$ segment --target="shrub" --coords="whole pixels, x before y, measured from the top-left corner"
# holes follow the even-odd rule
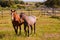
[[[25,6],[23,6],[17,5],[17,6],[20,10],[21,8],[25,9]]]
[[[60,17],[58,16],[51,16],[50,18],[60,19]]]
[[[0,5],[0,10],[1,12],[2,8]]]
[[[15,8],[16,10],[17,6],[18,5],[12,5],[9,7],[14,8]]]

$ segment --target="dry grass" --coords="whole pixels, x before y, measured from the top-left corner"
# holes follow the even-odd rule
[[[15,35],[14,29],[13,29],[11,21],[11,15],[9,15],[9,13],[7,13],[9,11],[6,12],[7,14],[2,14],[4,15],[3,18],[0,16],[0,39],[3,40],[60,40],[60,20],[52,18],[51,18],[48,16],[42,16],[41,14],[37,21],[36,26],[36,34],[32,33],[30,36],[30,37],[25,36],[24,34],[23,25],[22,26],[22,34],[19,36]],[[34,12],[33,13],[34,15],[38,16],[39,12],[37,14]],[[28,13],[28,12],[25,11],[25,13]],[[18,10],[17,12],[19,13]],[[29,14],[27,14],[27,15],[28,15]],[[34,14],[34,13],[35,13],[35,14]]]

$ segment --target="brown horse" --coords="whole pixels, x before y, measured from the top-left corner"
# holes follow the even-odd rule
[[[34,33],[35,33],[35,24],[36,24],[36,17],[35,16],[27,16],[26,14],[23,13],[21,13],[20,16],[24,20],[24,26],[25,28],[24,28],[25,32],[27,32],[26,30],[26,26],[28,27],[28,37],[29,37],[29,27],[31,27],[31,34],[33,30],[32,29],[33,29],[32,25],[34,25]],[[27,34],[27,33],[26,34]]]
[[[19,35],[20,33],[21,35],[21,26],[24,22],[16,12],[16,10],[11,10],[11,14],[13,27],[17,35],[18,33],[18,25],[20,29]]]

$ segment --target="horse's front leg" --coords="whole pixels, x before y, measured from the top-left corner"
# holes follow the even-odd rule
[[[13,25],[13,29],[14,28],[16,34],[17,34],[18,28],[18,27]]]
[[[16,26],[15,29],[16,34],[18,34],[18,26]]]
[[[27,35],[26,26],[24,22],[24,26],[25,36]]]
[[[16,27],[13,23],[13,27],[16,34],[16,28],[14,27]]]
[[[21,35],[21,24],[19,27],[20,31],[19,30],[19,35]]]

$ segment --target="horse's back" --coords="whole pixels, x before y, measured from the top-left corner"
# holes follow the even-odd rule
[[[36,20],[35,16],[29,16],[29,20],[33,22],[34,24],[36,21]]]

